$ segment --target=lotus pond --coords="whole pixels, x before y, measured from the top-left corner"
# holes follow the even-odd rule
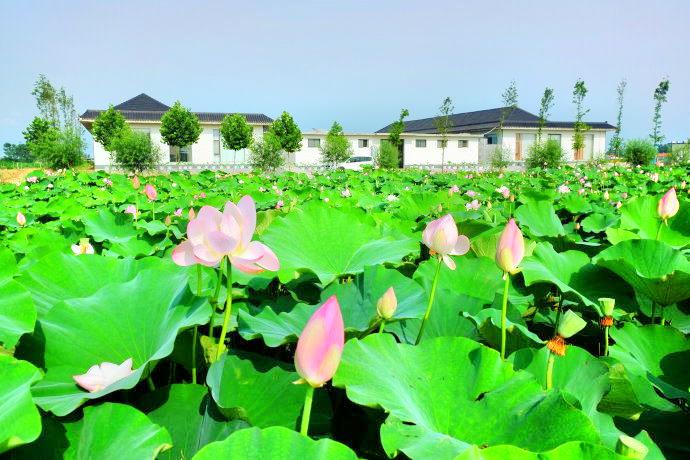
[[[0,184],[0,453],[9,458],[170,459],[559,459],[688,458],[690,454],[690,260],[690,202],[686,183],[690,170],[582,166],[532,174],[512,173],[347,172],[228,175],[209,171],[134,178],[100,172],[31,173],[22,185]]]

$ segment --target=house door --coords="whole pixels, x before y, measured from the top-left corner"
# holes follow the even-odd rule
[[[516,133],[516,142],[515,157],[515,161],[521,161],[528,155],[531,148],[536,141],[536,135],[532,133]]]
[[[593,152],[594,142],[594,135],[592,134],[586,134],[584,137],[584,150],[585,156],[588,160],[592,160],[594,156],[594,150]]]

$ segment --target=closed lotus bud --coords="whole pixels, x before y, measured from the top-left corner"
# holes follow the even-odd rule
[[[314,312],[302,331],[298,340],[294,360],[296,369],[301,379],[294,383],[307,383],[313,387],[321,387],[333,377],[340,363],[344,342],[344,323],[336,296],[331,296],[325,303]]]
[[[190,208],[188,214],[188,218],[189,220],[193,220],[194,219],[196,215],[194,209],[192,208]]]
[[[523,236],[514,219],[510,219],[502,233],[497,245],[496,258],[497,265],[506,273],[514,274],[519,271],[518,267],[524,256],[525,246]]]
[[[388,289],[378,301],[377,304],[377,312],[379,316],[385,320],[388,320],[392,318],[397,308],[397,299],[393,287],[389,287]]]
[[[16,220],[17,222],[20,226],[24,226],[26,223],[26,218],[23,213],[19,212],[18,212],[16,216]]]
[[[138,177],[138,176],[135,175],[132,179],[132,185],[135,190],[139,189],[141,185],[141,183]]]
[[[617,442],[616,449],[616,453],[625,457],[632,459],[642,460],[645,459],[649,451],[648,447],[636,439],[626,435],[620,435]]]
[[[169,226],[171,226],[170,225],[172,221],[170,214],[169,216],[168,214],[164,220],[164,225]]]
[[[585,327],[587,323],[581,317],[571,310],[568,310],[561,318],[558,326],[557,333],[562,337],[567,339],[579,332]]]
[[[661,219],[666,220],[676,215],[679,209],[679,202],[676,193],[675,188],[672,188],[667,191],[659,201],[658,206],[658,214]]]
[[[157,192],[154,186],[149,184],[147,184],[144,189],[144,193],[149,200],[154,201],[157,199]]]
[[[610,198],[609,192],[608,190],[604,192],[603,197],[604,199],[608,201]]]

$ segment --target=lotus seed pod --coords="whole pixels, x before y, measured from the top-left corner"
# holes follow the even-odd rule
[[[615,305],[615,299],[611,298],[599,298],[598,300],[600,304],[602,311],[605,316],[612,316]]]
[[[567,339],[579,332],[585,327],[587,323],[581,317],[571,310],[568,310],[561,318],[558,327],[557,331],[560,336]]]

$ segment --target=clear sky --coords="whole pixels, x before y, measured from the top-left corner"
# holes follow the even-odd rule
[[[623,137],[644,137],[650,133],[654,89],[662,77],[670,78],[669,102],[663,108],[663,130],[668,140],[681,140],[690,136],[690,1],[552,1],[349,1],[327,2],[274,1],[56,1],[0,0],[0,143],[22,141],[21,131],[37,112],[30,91],[38,73],[45,73],[54,84],[65,87],[74,97],[78,112],[107,107],[144,92],[170,105],[177,98],[193,110],[261,112],[273,117],[285,109],[293,114],[302,129],[327,128],[337,119],[347,131],[377,130],[395,119],[401,107],[409,108],[412,118],[435,116],[444,96],[452,97],[457,112],[499,107],[500,95],[511,79],[517,81],[520,107],[536,113],[544,86],[552,86],[557,94],[551,120],[572,120],[575,115],[570,93],[578,76],[586,80],[588,120],[616,122],[616,85],[622,77],[628,80],[623,126]]]

